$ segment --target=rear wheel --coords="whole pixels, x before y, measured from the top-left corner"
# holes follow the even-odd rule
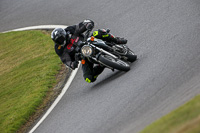
[[[128,63],[121,60],[117,58],[118,59],[116,59],[109,55],[100,55],[99,60],[100,61],[104,64],[109,66],[115,69],[117,69],[123,71],[129,71],[130,69],[130,65]]]
[[[123,56],[125,56],[127,61],[131,62],[131,63],[137,60],[137,55],[135,55],[133,51],[129,49],[126,45],[116,45],[115,48],[116,46],[116,50],[114,50],[122,54],[126,52],[127,51],[128,51],[126,55]]]
[[[132,62],[136,61],[137,59],[137,55],[135,55],[133,51],[129,49],[128,53],[125,55],[127,57],[127,61]]]

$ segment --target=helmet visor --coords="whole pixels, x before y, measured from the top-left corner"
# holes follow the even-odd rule
[[[56,43],[60,44],[64,44],[65,40],[65,37],[61,36],[60,37],[56,39]]]

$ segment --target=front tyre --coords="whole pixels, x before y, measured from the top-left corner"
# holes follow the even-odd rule
[[[106,65],[111,67],[115,69],[117,69],[123,71],[129,71],[130,69],[130,65],[127,63],[117,58],[118,59],[116,59],[109,55],[100,55],[99,57],[99,61]]]

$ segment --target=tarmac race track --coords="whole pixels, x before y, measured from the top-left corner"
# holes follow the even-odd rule
[[[171,1],[167,0],[115,0],[111,1],[101,0],[33,0],[0,0],[0,32],[18,28],[30,26],[55,24],[60,25],[73,25],[85,19],[92,19],[96,24],[95,28],[110,28],[112,33],[117,36],[128,38],[128,45],[138,56],[140,59],[131,65],[131,70],[127,73],[117,71],[113,72],[107,68],[94,84],[87,84],[82,77],[82,70],[80,69],[67,92],[55,108],[39,127],[35,131],[35,133],[137,133],[150,123],[176,108],[196,95],[200,93],[200,86],[199,82],[200,76],[200,0],[175,0]]]

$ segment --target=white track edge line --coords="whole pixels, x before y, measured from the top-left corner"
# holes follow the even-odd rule
[[[72,71],[72,72],[66,84],[65,85],[65,86],[60,94],[56,99],[54,102],[44,115],[40,120],[31,130],[30,132],[29,130],[29,133],[33,133],[40,125],[46,118],[51,112],[57,104],[61,99],[65,93],[68,89],[72,82],[80,66],[80,63],[78,67],[76,70]]]
[[[48,29],[61,28],[65,28],[68,26],[64,25],[41,25],[37,26],[33,26],[21,28],[10,30],[2,32],[3,33],[11,32],[14,31],[18,31],[31,30],[44,29]]]
[[[69,75],[71,76],[69,77],[67,82],[59,95],[47,111],[37,123],[29,132],[29,133],[33,133],[40,125],[46,118],[48,116],[58,103],[66,92],[71,84],[74,78],[77,73],[77,72],[80,67],[80,63],[78,67],[78,68],[72,71],[73,72]],[[29,30],[44,29],[53,29],[58,27],[62,28],[66,28],[68,26],[62,25],[42,25],[38,26],[34,26],[28,27],[17,29],[6,31],[1,33],[5,33],[13,31],[18,31]]]

